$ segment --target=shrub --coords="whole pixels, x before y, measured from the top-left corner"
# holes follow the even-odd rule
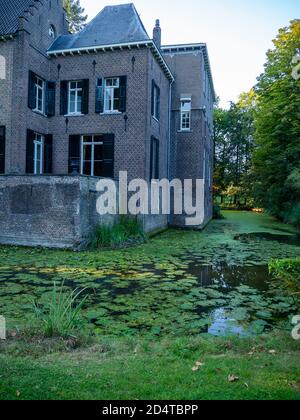
[[[288,205],[287,205],[284,212],[282,214],[283,219],[285,223],[288,223],[293,225],[299,228],[300,226],[300,203],[292,203]]]
[[[80,322],[80,312],[86,300],[86,296],[78,302],[79,297],[81,296],[85,289],[80,291],[77,289],[70,292],[64,292],[64,284],[63,282],[59,288],[54,281],[54,284],[52,294],[43,304],[33,303],[34,313],[39,325],[41,322],[41,332],[43,336],[48,338],[57,337],[67,338],[74,337],[75,330],[79,330]]]
[[[270,273],[274,275],[278,279],[280,280],[281,284],[286,290],[290,295],[295,295],[300,299],[300,257],[295,259],[273,260],[269,263],[269,267]]]
[[[141,222],[135,218],[122,216],[117,223],[110,225],[96,225],[93,229],[87,241],[87,247],[91,249],[95,249],[111,247],[116,247],[124,245],[128,243],[144,241],[146,239]]]
[[[213,218],[216,219],[224,219],[224,216],[222,215],[220,206],[215,204],[213,207]]]

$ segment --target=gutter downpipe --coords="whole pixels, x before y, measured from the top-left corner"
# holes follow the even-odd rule
[[[171,152],[171,128],[172,108],[172,89],[174,81],[175,80],[171,80],[170,82],[169,91],[169,113],[168,132],[168,141],[167,160],[167,169],[168,167],[167,173],[167,177],[170,182],[171,180],[171,172],[170,168],[171,158],[170,156]],[[171,214],[169,214],[168,217],[168,225],[170,225],[171,219]]]

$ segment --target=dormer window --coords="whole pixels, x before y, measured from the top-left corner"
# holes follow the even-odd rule
[[[53,25],[50,25],[49,30],[49,36],[53,39],[55,39],[56,35],[56,33],[55,29]]]

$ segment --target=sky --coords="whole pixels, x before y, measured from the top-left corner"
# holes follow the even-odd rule
[[[290,21],[300,17],[300,0],[183,0],[135,0],[134,3],[151,39],[155,20],[159,18],[161,22],[163,44],[175,44],[203,42],[207,43],[216,93],[219,98],[221,107],[228,107],[231,100],[235,101],[242,92],[249,91],[256,82],[256,78],[263,72],[263,67],[266,60],[266,53],[272,46],[272,41],[276,36],[280,27],[288,26]],[[124,4],[131,1],[125,0],[81,0],[81,4],[91,20],[106,5]]]

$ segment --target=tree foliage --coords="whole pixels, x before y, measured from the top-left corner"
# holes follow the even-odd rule
[[[228,198],[236,205],[242,205],[246,207],[250,202],[251,194],[249,188],[248,178],[250,174],[251,164],[251,159],[254,146],[253,134],[254,132],[254,124],[253,124],[255,105],[255,94],[252,89],[249,93],[245,93],[241,95],[237,103],[231,103],[230,110],[225,110],[220,108],[216,108],[214,117],[215,129],[215,171],[214,184],[215,194],[220,196],[223,202],[224,197]]]
[[[64,5],[69,23],[69,28],[70,32],[74,33],[80,31],[85,25],[87,19],[87,15],[84,15],[84,13],[85,9],[81,7],[80,2],[80,0],[64,0]]]
[[[295,65],[295,57],[300,46],[300,20],[291,21],[290,26],[280,30],[278,35],[274,42],[274,48],[267,53],[267,60],[264,73],[260,77],[255,89],[258,98],[255,119],[256,132],[255,137],[257,146],[253,158],[253,171],[255,182],[254,192],[257,199],[266,209],[276,216],[281,218],[287,222],[300,225],[300,96],[300,80],[292,76]]]

